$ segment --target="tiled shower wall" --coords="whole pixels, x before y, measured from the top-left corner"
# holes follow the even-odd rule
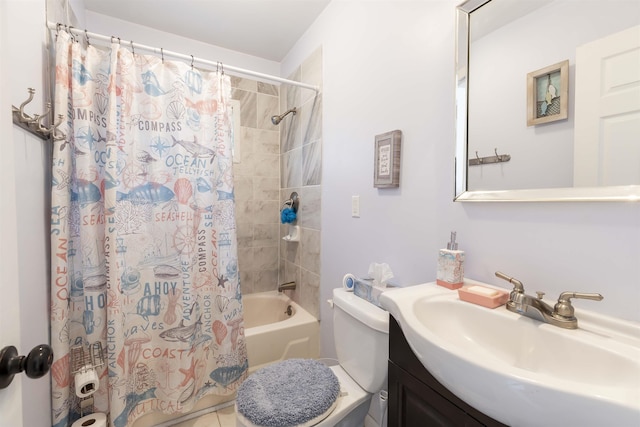
[[[322,93],[316,94],[310,90],[284,84],[281,88],[280,107],[283,112],[295,106],[298,110],[296,116],[287,116],[280,125],[281,169],[281,186],[280,197],[281,205],[295,190],[299,195],[300,203],[295,224],[300,226],[300,242],[287,242],[280,239],[280,277],[282,282],[295,281],[298,286],[293,293],[293,299],[319,319],[320,315],[319,307],[321,228],[321,178],[322,156]],[[302,63],[288,78],[322,87],[322,51],[320,47]],[[280,236],[288,235],[288,225],[280,225]]]
[[[321,180],[322,125],[321,95],[310,90],[286,85],[278,86],[232,76],[232,98],[240,102],[241,120],[240,161],[234,164],[234,175],[238,240],[238,258],[242,292],[246,294],[274,290],[280,282],[295,281],[297,285],[296,291],[287,291],[293,299],[319,319]],[[288,234],[288,225],[280,225],[280,209],[293,190],[299,194],[300,204],[295,225],[300,226],[300,242],[286,242],[280,238]],[[319,48],[288,78],[320,86],[322,82],[322,52]],[[297,107],[297,115],[288,115],[277,127],[270,122],[271,117],[293,107]]]
[[[280,154],[279,129],[270,123],[270,117],[279,112],[279,90],[278,86],[238,77],[231,77],[232,89],[232,98],[240,101],[240,161],[234,164],[234,175],[238,245],[238,259],[242,292],[246,294],[267,291],[276,289],[278,281],[279,224]]]

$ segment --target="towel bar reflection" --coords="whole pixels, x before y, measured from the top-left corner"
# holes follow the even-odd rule
[[[511,157],[509,154],[498,154],[496,147],[494,150],[495,156],[479,157],[478,155],[478,151],[475,152],[477,158],[471,159],[470,158],[468,162],[469,166],[474,166],[487,164],[500,163],[506,162],[510,161]]]

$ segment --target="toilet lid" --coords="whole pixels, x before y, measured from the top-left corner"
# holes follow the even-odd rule
[[[336,376],[330,368],[320,362],[309,359],[290,359],[260,369],[246,379],[238,389],[236,403],[238,414],[254,425],[269,427],[285,427],[316,423],[326,417],[334,407],[340,392],[340,385]]]

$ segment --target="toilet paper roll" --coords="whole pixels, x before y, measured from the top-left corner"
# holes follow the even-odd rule
[[[348,291],[353,291],[354,289],[356,278],[353,274],[346,274],[343,278],[343,288]]]
[[[72,427],[84,427],[88,426],[95,427],[107,427],[107,419],[106,414],[102,413],[95,413],[82,417],[72,424]]]
[[[75,387],[76,395],[81,398],[85,398],[91,395],[97,391],[99,383],[99,380],[96,371],[93,369],[83,369],[75,375]]]

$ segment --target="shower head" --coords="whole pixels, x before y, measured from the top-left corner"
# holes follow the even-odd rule
[[[271,117],[271,121],[274,125],[278,125],[283,119],[286,116],[290,113],[294,113],[292,114],[295,115],[297,111],[296,107],[295,107],[288,110],[284,113],[280,115],[275,115]]]

